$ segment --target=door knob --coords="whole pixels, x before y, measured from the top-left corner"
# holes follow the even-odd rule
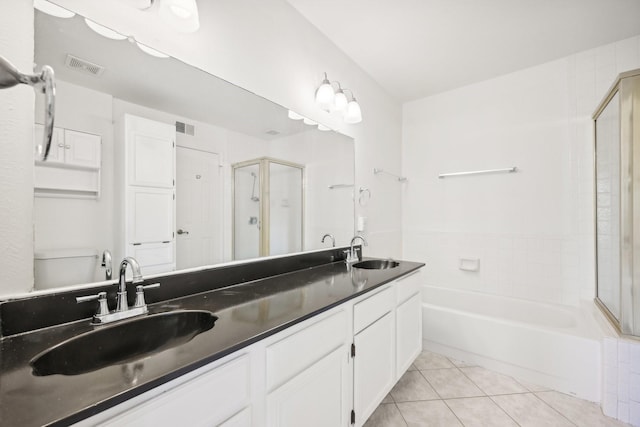
[[[177,232],[178,235],[187,234],[189,234],[189,232],[185,230],[181,229],[178,229]]]

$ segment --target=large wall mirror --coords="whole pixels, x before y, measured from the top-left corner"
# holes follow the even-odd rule
[[[285,108],[191,66],[126,38],[119,40],[99,35],[83,17],[59,18],[35,10],[35,68],[46,64],[54,67],[57,82],[56,143],[51,160],[36,166],[34,213],[36,290],[106,280],[105,269],[100,265],[103,251],[110,250],[115,268],[122,256],[135,254],[147,275],[227,262],[238,259],[330,248],[331,240],[320,241],[325,233],[333,234],[337,245],[346,245],[353,234],[354,143],[350,137],[303,123]],[[82,274],[84,278],[67,278],[47,270],[54,259],[70,261],[67,270]],[[270,224],[261,215],[268,210],[261,203],[269,203],[271,231],[263,232]],[[272,165],[270,172],[253,167],[240,168],[236,166],[264,164]],[[36,134],[42,115],[39,98],[36,102]],[[163,144],[162,133],[168,131],[176,145]],[[166,215],[164,211],[175,196],[174,214]],[[267,234],[269,244],[246,236]]]

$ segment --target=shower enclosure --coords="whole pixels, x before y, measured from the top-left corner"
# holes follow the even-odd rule
[[[640,336],[640,68],[620,75],[594,114],[595,128],[595,180],[596,254],[597,258],[596,267],[597,289],[596,302],[622,334]]]
[[[261,256],[282,254],[303,251],[304,203],[304,166],[286,161],[266,157],[239,163],[232,165],[233,177],[233,256],[234,260],[253,258]]]

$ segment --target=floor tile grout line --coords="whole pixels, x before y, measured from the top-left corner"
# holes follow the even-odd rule
[[[464,376],[473,384],[482,392],[486,395],[484,396],[489,396],[489,395],[480,385],[475,382],[461,369],[458,370],[462,373],[463,377]]]
[[[559,414],[570,423],[575,426],[578,426],[574,423],[566,416],[560,411],[551,405],[549,404],[543,399],[539,397],[533,392],[530,394],[533,394],[535,397],[537,399],[557,413]]]
[[[436,394],[440,400],[444,400],[444,399],[436,389],[424,375],[422,372],[423,371],[418,370],[418,371],[423,378],[424,378],[427,383]]]
[[[458,416],[455,412],[449,405],[445,399],[442,400],[445,405],[456,418],[460,423],[463,427],[465,426],[465,424]]]
[[[405,425],[408,426],[408,423],[402,412],[396,402],[394,402],[394,404],[400,415]]]
[[[512,420],[514,421],[514,422],[517,426],[521,426],[521,424],[517,422],[517,420],[510,414],[497,402],[491,397],[493,396],[488,396],[491,401],[501,410]]]

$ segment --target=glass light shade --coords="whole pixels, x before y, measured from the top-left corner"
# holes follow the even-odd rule
[[[348,103],[347,108],[346,114],[344,120],[346,123],[353,124],[361,122],[362,119],[361,109],[355,98]]]
[[[335,94],[334,101],[334,110],[337,111],[342,112],[346,111],[348,103],[347,97],[346,96],[342,90],[343,89],[339,89]]]
[[[320,124],[318,124],[318,130],[323,131],[329,131],[332,130],[328,127],[324,125]]]
[[[104,37],[115,40],[124,40],[128,37],[111,29],[96,23],[86,18],[85,17],[85,22],[87,26],[95,32]]]
[[[318,124],[316,122],[312,120],[307,118],[303,118],[303,122],[304,124],[314,126]]]
[[[197,5],[195,0],[161,0],[158,13],[162,19],[173,27],[178,31],[182,32],[191,33],[197,31],[200,27],[198,10]]]
[[[75,13],[64,8],[54,4],[46,0],[34,0],[34,7],[40,11],[55,17],[62,18],[70,18],[76,15]]]
[[[144,52],[152,56],[160,58],[167,58],[170,56],[147,46],[136,41],[136,45]]]
[[[335,94],[333,88],[328,80],[324,79],[322,83],[318,88],[315,95],[315,101],[322,109],[327,110],[331,110],[333,106]]]
[[[293,120],[300,120],[304,119],[304,117],[297,113],[291,110],[288,110],[288,117]]]

